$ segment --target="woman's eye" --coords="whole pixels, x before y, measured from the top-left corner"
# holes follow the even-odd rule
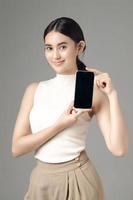
[[[44,49],[49,51],[53,49],[50,47],[44,47],[46,48]]]
[[[62,49],[65,49],[67,47],[64,45],[59,47]]]

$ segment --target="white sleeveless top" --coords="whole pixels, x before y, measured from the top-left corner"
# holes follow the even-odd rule
[[[30,112],[29,118],[32,132],[34,134],[54,124],[59,117],[62,113],[69,105],[74,98],[75,85],[76,79],[76,73],[69,75],[57,74],[54,78],[47,80],[39,82],[39,84],[35,92],[33,106]],[[68,161],[73,159],[79,155],[81,151],[85,150],[85,143],[87,132],[88,127],[90,123],[91,118],[87,111],[79,117],[77,122],[72,126],[67,128],[62,131],[45,143],[39,149],[35,151],[34,157],[42,161],[50,163],[58,163]]]

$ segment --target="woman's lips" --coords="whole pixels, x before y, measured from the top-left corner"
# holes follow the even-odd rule
[[[53,62],[55,65],[59,65],[63,63],[64,61],[65,60],[61,61]]]

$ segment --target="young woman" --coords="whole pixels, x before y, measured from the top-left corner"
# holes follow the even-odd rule
[[[47,27],[44,32],[44,53],[47,61],[57,75],[54,78],[36,83],[37,82],[29,84],[24,94],[14,129],[12,143],[12,152],[15,157],[34,151],[37,164],[31,173],[29,186],[24,198],[26,200],[104,200],[104,193],[100,177],[90,159],[89,159],[85,150],[85,145],[86,133],[92,117],[95,116],[104,138],[108,149],[112,153],[116,156],[124,156],[128,151],[128,131],[119,103],[117,92],[108,73],[102,72],[96,69],[86,67],[83,62],[80,61],[79,57],[85,50],[86,46],[84,37],[81,28],[73,19],[65,17],[61,17],[52,21]],[[73,105],[76,73],[77,70],[84,70],[93,71],[95,75],[93,99],[92,109],[75,109]]]

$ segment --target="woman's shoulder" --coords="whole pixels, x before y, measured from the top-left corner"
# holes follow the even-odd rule
[[[40,83],[41,82],[32,82],[28,84],[26,88],[26,91],[33,92],[34,92]]]
[[[104,102],[107,97],[106,96],[97,86],[96,83],[96,81],[94,81],[93,96],[93,104],[92,104],[94,112],[96,113],[101,104]]]
[[[99,70],[95,68],[94,68],[87,67],[87,71],[93,72],[94,74],[94,82],[93,93],[94,97],[96,95],[98,98],[99,101],[99,99],[102,95],[102,93],[97,86],[96,82],[96,78],[98,74],[95,72]],[[96,101],[97,99],[97,98],[95,99]]]
[[[25,89],[24,96],[25,97],[28,99],[33,99],[35,93],[38,86],[39,86],[40,82],[32,82],[28,84]]]
[[[52,79],[43,80],[36,82],[32,82],[27,85],[26,90],[28,91],[35,92],[38,87],[40,86],[44,86],[45,85],[46,86],[52,84],[54,80],[54,78],[50,78]]]
[[[95,76],[94,74],[94,80],[93,95],[93,100],[92,104],[93,114],[96,114],[99,110],[101,106],[102,105],[108,101],[108,98],[106,94],[99,89],[96,83],[96,77],[101,73],[103,73],[101,70],[94,68],[87,67],[87,70],[93,72],[94,72]]]

